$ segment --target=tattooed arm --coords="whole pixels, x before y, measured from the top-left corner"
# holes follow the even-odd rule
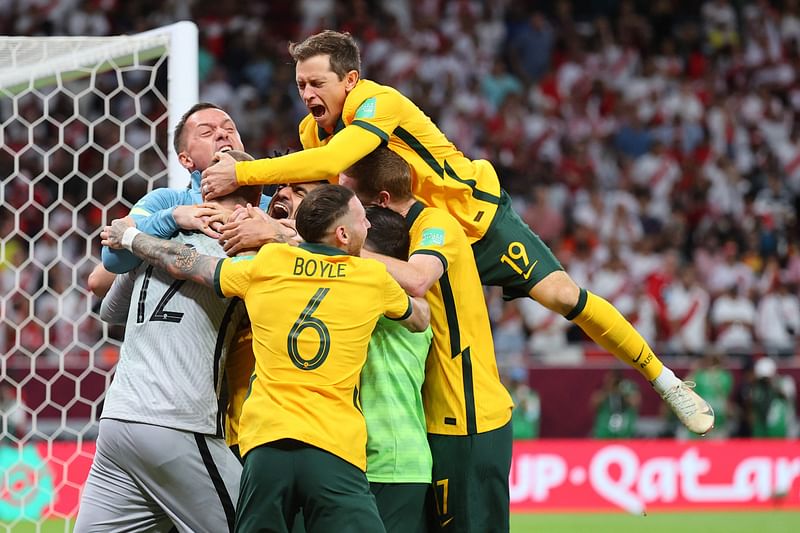
[[[137,233],[133,239],[131,246],[133,254],[153,265],[164,270],[171,276],[178,279],[187,279],[213,288],[215,273],[218,263],[224,259],[201,254],[192,246],[158,238],[142,233]],[[126,230],[133,227],[130,222],[124,219],[116,219],[110,226],[106,226],[101,234],[102,244],[115,249],[123,249],[123,236]]]

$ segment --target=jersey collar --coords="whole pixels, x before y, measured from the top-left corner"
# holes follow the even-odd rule
[[[334,135],[346,127],[343,121],[341,116],[340,116],[332,134],[328,134],[328,132],[318,125],[318,137],[320,141],[324,140],[330,135]]]
[[[318,243],[300,243],[299,247],[309,252],[324,255],[334,256],[337,255],[347,255],[346,252],[338,248],[329,245]]]
[[[200,192],[200,190],[202,175],[199,170],[191,171],[190,178],[190,189]]]
[[[406,215],[406,228],[410,231],[414,223],[425,207],[420,201],[416,201],[409,209]]]

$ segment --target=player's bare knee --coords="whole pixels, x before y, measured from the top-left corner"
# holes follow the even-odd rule
[[[566,315],[573,310],[579,299],[580,289],[568,275],[562,271],[558,271],[550,274],[534,286],[529,293],[531,297],[547,308],[562,315]]]

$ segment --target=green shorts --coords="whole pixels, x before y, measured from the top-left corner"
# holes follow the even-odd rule
[[[509,300],[528,296],[532,287],[552,272],[565,270],[549,248],[518,215],[512,207],[510,197],[505,191],[501,191],[501,198],[496,214],[485,235],[472,245],[474,255],[481,280],[483,285],[503,287],[504,299]]]
[[[302,507],[305,526],[308,531],[329,531],[339,533],[381,532],[385,531],[365,474],[355,466],[330,453],[298,441],[286,439],[254,448],[245,455],[236,515],[236,532],[262,532],[265,524],[270,524],[270,531],[283,532],[291,531],[298,510]]]
[[[429,434],[428,438],[433,456],[433,477],[432,486],[433,500],[431,508],[433,516],[429,526],[430,531],[440,531],[464,533],[507,533],[509,529],[509,477],[512,454],[512,428],[509,422],[500,428],[483,433],[465,436],[453,436]]]
[[[426,508],[430,486],[428,483],[384,483],[370,482],[370,488],[375,497],[378,509],[387,533],[426,533],[428,516]]]

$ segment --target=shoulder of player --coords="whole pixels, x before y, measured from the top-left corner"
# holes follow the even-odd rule
[[[421,210],[411,226],[411,233],[419,233],[434,227],[449,231],[454,231],[456,235],[462,235],[463,231],[458,221],[448,212],[442,209],[434,207],[426,207]]]
[[[345,102],[343,113],[344,116],[352,116],[366,99],[377,97],[386,98],[405,98],[400,92],[392,87],[386,85],[382,85],[367,79],[362,79],[348,95]]]
[[[193,246],[202,254],[223,258],[227,256],[224,250],[217,240],[199,231],[181,231],[171,238],[172,240]]]
[[[314,131],[317,126],[312,114],[310,112],[302,119],[299,125],[299,131],[301,136],[308,134],[309,131]]]
[[[143,207],[156,206],[163,209],[168,206],[186,205],[194,203],[193,193],[191,189],[174,189],[165,187],[152,190],[137,201],[134,207]]]

